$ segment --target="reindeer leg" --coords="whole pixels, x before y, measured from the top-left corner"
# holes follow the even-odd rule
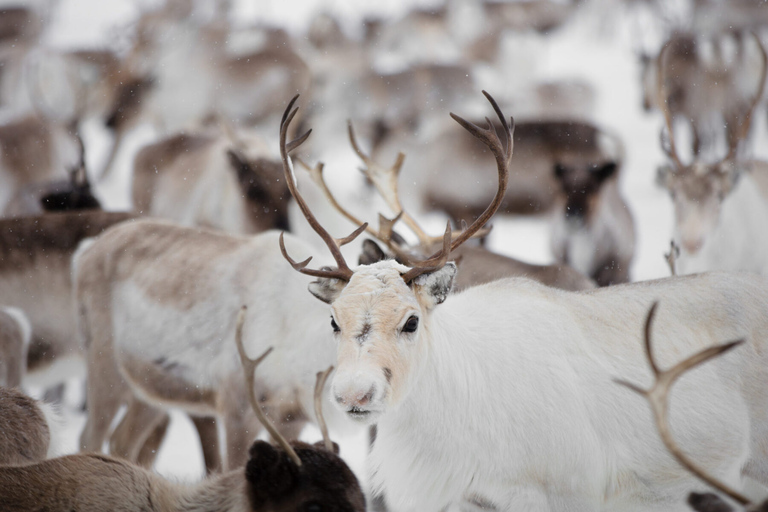
[[[156,428],[168,423],[168,415],[164,412],[135,398],[130,401],[125,415],[110,438],[110,454],[124,458],[131,462],[137,462],[142,448],[151,436]],[[154,460],[147,460],[149,454],[145,454],[145,461],[151,464]],[[161,439],[153,442],[158,446]]]
[[[221,455],[217,426],[215,417],[190,416],[191,420],[197,429],[200,439],[206,467],[206,473],[209,475],[223,471],[223,463]]]
[[[152,467],[159,451],[159,448],[166,434],[170,421],[170,417],[166,414],[159,425],[157,425],[147,439],[139,452],[136,460],[137,464],[143,467],[150,468]]]

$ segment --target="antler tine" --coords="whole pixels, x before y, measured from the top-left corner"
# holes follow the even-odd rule
[[[407,284],[420,275],[440,269],[447,263],[451,250],[451,241],[452,235],[450,222],[448,222],[445,230],[442,249],[427,260],[420,261],[402,276],[403,279]]]
[[[661,49],[657,58],[656,65],[656,92],[657,102],[662,112],[664,117],[668,135],[668,148],[662,142],[662,148],[670,159],[672,159],[675,168],[674,171],[677,172],[685,168],[678,155],[674,138],[673,118],[667,101],[663,62],[664,56],[673,41],[669,40]]]
[[[328,377],[335,367],[331,366],[323,372],[317,372],[316,377],[316,383],[314,395],[314,405],[315,413],[322,435],[325,448],[330,452],[334,451],[332,442],[329,436],[328,429],[322,411],[322,392]]]
[[[255,371],[258,366],[269,354],[273,349],[273,347],[268,348],[261,356],[254,360],[249,358],[245,352],[242,339],[242,332],[247,308],[244,304],[241,308],[238,314],[236,328],[235,339],[237,347],[244,373],[250,402],[255,414],[270,435],[289,456],[298,467],[303,464],[293,448],[269,420],[264,413],[256,400],[254,387],[255,383]]]
[[[751,117],[762,97],[768,73],[768,55],[758,36],[753,32],[751,32],[756,42],[761,55],[763,70],[756,93],[748,108],[743,121],[739,126],[736,136],[729,142],[729,149],[727,155],[722,161],[726,161],[734,159],[739,148],[739,143],[748,135],[751,125]]]
[[[400,202],[398,180],[405,157],[405,153],[399,152],[395,162],[391,167],[386,168],[378,164],[369,156],[362,151],[357,142],[352,122],[348,119],[348,133],[351,145],[356,153],[367,167],[360,169],[371,181],[380,195],[395,215],[402,215],[402,220],[416,235],[421,245],[427,247],[434,241],[421,227],[410,214],[405,211]]]
[[[327,277],[349,281],[353,273],[347,264],[341,252],[341,247],[353,240],[366,229],[367,224],[363,224],[352,233],[346,237],[339,239],[332,237],[320,224],[312,213],[298,190],[289,153],[298,147],[309,137],[311,130],[291,141],[286,143],[288,128],[299,108],[292,108],[299,96],[297,93],[290,101],[282,117],[280,128],[280,153],[287,185],[290,191],[310,225],[326,244],[334,258],[338,268],[334,270],[314,270],[305,268],[310,260],[301,263],[297,263],[288,257],[281,234],[280,241],[280,248],[284,256],[296,270],[305,274],[317,277]]]
[[[497,103],[489,93],[482,91],[492,106],[501,122],[506,142],[506,151],[491,121],[487,117],[488,128],[481,128],[452,113],[450,114],[452,118],[471,134],[486,145],[491,151],[496,159],[499,183],[496,193],[491,203],[486,209],[469,227],[465,229],[451,242],[450,222],[448,225],[444,237],[443,247],[426,260],[419,262],[409,271],[403,274],[403,279],[407,282],[422,274],[436,270],[445,265],[451,252],[471,237],[483,227],[499,208],[506,190],[509,177],[509,168],[513,151],[513,144],[514,120],[510,117],[510,123],[507,122]]]
[[[632,383],[623,380],[615,379],[616,382],[629,388],[645,397],[651,406],[660,436],[665,446],[680,464],[697,477],[709,485],[727,495],[742,505],[747,505],[751,502],[744,496],[708,474],[682,452],[673,439],[668,420],[668,397],[672,384],[685,372],[731,349],[745,340],[739,340],[707,348],[695,354],[667,370],[660,370],[653,356],[650,332],[658,301],[652,305],[647,316],[645,326],[645,349],[647,357],[655,377],[655,381],[651,389],[645,390]]]
[[[303,168],[309,172],[311,178],[321,189],[328,200],[335,209],[354,224],[359,225],[365,225],[365,231],[385,244],[389,249],[393,251],[398,258],[406,264],[410,261],[410,257],[392,238],[394,224],[400,219],[400,214],[392,220],[388,219],[380,214],[380,227],[378,231],[374,229],[369,225],[361,221],[346,209],[342,207],[330,190],[325,181],[323,172],[324,168],[324,164],[320,162],[314,168],[310,168],[305,162],[298,158],[296,159]]]
[[[673,239],[670,242],[670,249],[669,253],[664,254],[665,259],[669,267],[671,275],[676,276],[677,275],[676,268],[676,261],[680,254],[680,249]]]
[[[465,129],[489,148],[495,157],[497,164],[499,184],[495,195],[491,203],[479,217],[452,242],[450,250],[454,250],[482,228],[496,212],[501,204],[507,187],[509,176],[509,168],[513,152],[513,145],[514,119],[510,117],[510,123],[508,123],[497,103],[489,93],[482,91],[492,106],[502,124],[506,145],[506,152],[490,120],[486,118],[489,128],[481,128],[452,113],[451,117]]]

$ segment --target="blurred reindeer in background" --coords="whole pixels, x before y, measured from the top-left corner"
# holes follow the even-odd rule
[[[173,0],[158,9],[145,12],[137,22],[135,42],[123,62],[124,86],[116,96],[107,120],[107,126],[114,131],[115,140],[103,174],[109,173],[126,133],[142,120],[151,120],[161,133],[171,134],[181,129],[195,128],[209,120],[220,117],[232,123],[252,126],[277,120],[281,110],[275,106],[284,105],[296,92],[309,93],[312,81],[309,69],[296,52],[284,31],[268,27],[254,28],[262,33],[260,44],[250,45],[245,49],[237,48],[230,42],[239,39],[226,18],[226,10],[218,10],[210,20],[197,13],[193,1]]]
[[[731,110],[727,116],[727,154],[716,162],[707,162],[694,151],[693,162],[684,164],[678,152],[675,134],[674,113],[666,74],[665,55],[675,44],[669,41],[662,50],[657,63],[657,103],[661,105],[666,127],[667,141],[662,140],[662,146],[671,162],[659,168],[658,180],[670,193],[674,206],[675,216],[674,241],[681,249],[677,270],[682,274],[714,270],[745,270],[768,275],[768,232],[764,229],[768,219],[768,163],[745,159],[741,153],[748,139],[752,118],[762,96],[768,71],[768,57],[760,41],[755,37],[755,47],[762,61],[757,85],[751,92],[751,99],[742,102],[739,111]],[[734,84],[738,89],[744,85]]]
[[[614,135],[601,131],[600,138],[613,140],[613,148],[600,150],[595,154],[583,153],[581,162],[577,158],[569,162],[557,162],[554,167],[554,173],[560,185],[560,192],[554,216],[550,240],[553,253],[557,262],[569,265],[593,279],[601,286],[630,282],[629,271],[635,248],[635,229],[633,217],[619,190],[619,171],[624,159],[623,143]]]

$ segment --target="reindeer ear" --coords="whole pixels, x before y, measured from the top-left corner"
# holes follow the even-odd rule
[[[315,297],[324,302],[330,304],[337,298],[346,285],[346,283],[338,279],[321,277],[309,284],[308,289]]]
[[[362,252],[357,263],[360,265],[368,265],[388,259],[386,253],[373,240],[365,239],[362,245]]]
[[[249,491],[254,503],[258,504],[278,500],[293,492],[299,475],[299,469],[284,452],[264,441],[255,441],[249,452],[250,458],[246,465],[245,472],[246,480],[249,484]]]
[[[448,262],[445,266],[435,271],[418,276],[412,282],[413,287],[421,302],[428,310],[445,301],[452,288],[457,271],[457,265],[453,262]]]

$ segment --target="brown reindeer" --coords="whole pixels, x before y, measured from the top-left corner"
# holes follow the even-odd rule
[[[80,159],[78,165],[69,170],[69,181],[54,181],[30,184],[22,187],[6,206],[5,215],[11,217],[38,215],[46,212],[100,209],[102,205],[92,192],[85,161],[85,149],[81,136],[75,131],[75,137],[80,149]]]
[[[590,159],[600,163],[608,158],[602,145],[605,135],[597,126],[576,120],[517,121],[514,136],[515,151],[510,172],[509,185],[500,208],[500,213],[534,214],[548,211],[554,207],[560,187],[553,171],[557,163],[568,165]],[[424,209],[445,211],[455,222],[468,221],[478,215],[494,192],[493,187],[476,179],[476,169],[491,162],[492,158],[479,142],[465,138],[454,126],[447,126],[425,144],[419,144],[417,150],[412,137],[390,137],[371,152],[374,158],[379,159],[388,154],[394,154],[404,148],[414,148],[410,167],[421,171],[413,178]]]
[[[89,212],[55,213],[38,216],[0,220],[0,303],[19,308],[28,316],[32,331],[32,336],[27,359],[27,367],[42,384],[57,384],[61,378],[53,376],[58,372],[51,365],[63,364],[80,357],[71,303],[72,292],[71,273],[72,257],[80,243],[86,238],[96,236],[109,226],[130,218],[132,214],[93,211]]]
[[[72,137],[68,129],[58,123],[53,123],[36,116],[29,116],[3,124],[0,128],[0,211],[4,211],[9,201],[19,193],[21,189],[27,185],[58,180],[68,180],[66,169],[75,167],[77,159],[76,141]]]
[[[258,440],[251,446],[245,466],[191,486],[181,486],[123,460],[95,454],[80,454],[48,460],[37,464],[15,467],[0,467],[0,500],[5,510],[16,512],[32,510],[44,510],[52,512],[100,512],[107,509],[129,512],[267,512],[333,510],[344,512],[365,511],[365,500],[356,477],[335,451],[329,439],[324,434],[324,443],[315,446],[296,441],[289,444],[284,438],[278,438],[279,448]],[[253,362],[244,354],[241,338],[245,315],[240,313],[236,333],[251,404],[256,414],[265,421],[253,389],[255,369],[268,353]],[[316,390],[322,390],[327,373],[318,376]],[[266,422],[264,426],[274,433],[275,428]]]
[[[53,414],[50,408],[26,395],[17,389],[0,386],[0,445],[0,466],[24,465],[44,460],[49,452],[51,436],[50,425]]]
[[[461,262],[461,270],[454,285],[457,290],[511,276],[521,276],[533,279],[549,286],[571,290],[593,289],[595,284],[588,278],[567,265],[534,265],[490,251],[484,247],[463,245],[453,252]],[[413,217],[404,210],[399,197],[398,180],[405,156],[402,152],[391,167],[384,167],[362,151],[356,139],[351,121],[348,125],[349,139],[354,150],[366,167],[360,169],[372,183],[392,211],[418,237],[418,245],[410,246],[404,243],[404,239],[393,230],[391,226],[377,230],[370,227],[365,230],[383,243],[400,263],[406,264],[414,258],[423,258],[435,251],[440,240],[427,234],[418,224]],[[355,225],[362,225],[360,221],[338,203],[330,191],[323,177],[323,165],[319,164],[311,169],[305,165],[317,185],[322,189],[332,206]],[[391,257],[373,241],[365,240],[359,264],[368,265]]]
[[[622,158],[599,160],[597,156],[586,155],[581,162],[575,159],[567,164],[558,162],[554,168],[554,174],[560,186],[550,239],[553,254],[557,262],[569,265],[593,279],[601,286],[628,282],[630,266],[635,247],[635,230],[633,217],[619,190],[619,170]]]

